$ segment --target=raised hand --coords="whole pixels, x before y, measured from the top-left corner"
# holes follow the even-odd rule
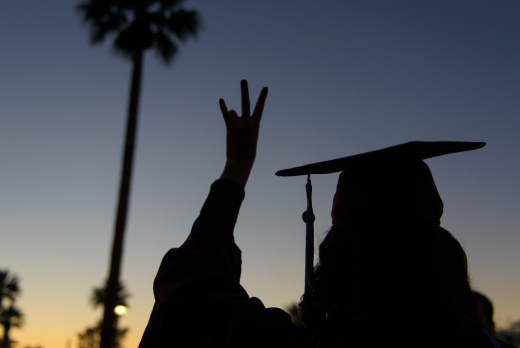
[[[250,104],[248,86],[246,80],[241,80],[242,116],[238,116],[234,110],[228,111],[227,107],[223,99],[219,100],[220,107],[226,126],[227,133],[226,138],[226,154],[227,160],[226,165],[221,177],[231,179],[236,181],[245,187],[256,156],[257,145],[260,123],[266,98],[268,91],[267,87],[263,87],[252,115],[250,112]]]

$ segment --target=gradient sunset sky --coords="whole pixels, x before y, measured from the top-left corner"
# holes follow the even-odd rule
[[[467,252],[474,287],[493,300],[499,327],[520,318],[520,181],[520,2],[516,0],[487,1],[475,0],[358,0],[354,1],[262,0],[188,0],[184,7],[199,10],[205,25],[198,39],[183,46],[171,68],[166,68],[150,51],[145,57],[138,140],[122,275],[130,293],[130,312],[120,322],[131,329],[123,346],[137,347],[153,305],[152,283],[163,254],[184,242],[214,180],[218,179],[225,162],[225,127],[217,102],[224,97],[229,108],[240,109],[240,79],[248,79],[252,101],[256,99],[262,87],[269,87],[259,141],[258,153],[235,232],[236,240],[243,253],[242,284],[251,296],[259,297],[268,306],[282,307],[299,299],[303,291],[304,241],[305,178],[276,178],[277,170],[369,151],[414,140],[486,141],[488,145],[480,150],[427,160],[446,208],[441,224],[459,239]],[[11,336],[22,346],[65,347],[68,341],[77,348],[77,333],[94,324],[102,313],[87,304],[92,287],[100,286],[107,275],[119,181],[131,64],[111,53],[110,44],[90,47],[87,30],[74,10],[75,0],[1,0],[0,5],[0,193],[0,267],[18,275],[23,292],[18,304],[26,316],[24,328],[12,330]],[[316,242],[331,225],[330,212],[338,174],[313,176]]]

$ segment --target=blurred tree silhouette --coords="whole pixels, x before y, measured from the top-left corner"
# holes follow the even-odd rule
[[[87,327],[83,333],[78,333],[79,344],[79,348],[100,348],[101,334],[103,325],[103,321],[101,318],[95,326],[91,327]],[[89,301],[93,308],[96,308],[105,304],[106,298],[107,281],[105,281],[105,285],[98,288],[93,288]],[[125,288],[123,283],[119,281],[116,296],[116,305],[122,305],[128,307],[127,299],[130,295]],[[116,330],[112,348],[119,348],[129,328],[118,328],[117,325],[118,318],[116,315],[114,320],[116,324],[114,326]]]
[[[9,337],[9,332],[12,327],[21,327],[23,322],[22,323],[23,316],[22,312],[11,304],[9,308],[4,308],[0,314],[0,324],[3,326],[4,332],[2,340],[2,348],[6,348],[10,347],[12,342]]]
[[[94,288],[92,292],[89,300],[92,306],[96,308],[105,304],[106,300],[106,296],[107,280],[104,286],[98,288]],[[127,301],[127,300],[130,295],[125,288],[124,284],[120,281],[119,281],[117,289],[115,306],[120,305],[124,306],[129,307]]]
[[[13,304],[15,299],[19,294],[20,290],[18,283],[18,278],[14,275],[10,275],[8,270],[0,270],[0,314],[4,308],[4,299],[9,300]]]
[[[520,347],[520,320],[513,323],[508,327],[504,329],[500,329],[496,331],[497,337],[498,337],[511,344]]]
[[[9,337],[9,332],[12,327],[21,327],[23,316],[22,312],[17,308],[14,305],[16,298],[20,293],[20,289],[17,276],[10,274],[8,270],[0,270],[0,325],[2,325],[4,330],[3,337],[0,343],[0,347],[5,348],[10,347],[12,342]],[[9,307],[6,306],[5,300],[9,301]]]
[[[122,173],[111,260],[102,331],[101,348],[111,348],[114,329],[113,325],[115,316],[113,309],[116,302],[124,235],[128,205],[136,136],[138,109],[142,74],[143,56],[145,51],[152,48],[165,65],[170,65],[179,48],[176,42],[185,42],[191,37],[196,37],[198,31],[201,27],[201,19],[197,11],[187,11],[179,7],[185,0],[84,0],[76,7],[83,20],[90,28],[90,40],[93,45],[103,42],[108,36],[114,36],[113,48],[115,52],[132,61],[133,65],[130,93]]]
[[[289,305],[284,308],[291,316],[293,322],[296,326],[303,327],[303,325],[302,323],[299,315],[300,309],[297,302],[293,302],[293,303]]]
[[[102,319],[93,327],[89,327],[82,333],[78,333],[79,344],[79,348],[99,348],[100,344],[102,324]],[[128,331],[128,328],[116,328],[115,340],[113,347],[118,348],[122,347],[121,343]]]

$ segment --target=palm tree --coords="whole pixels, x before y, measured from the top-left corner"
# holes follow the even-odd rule
[[[0,324],[4,327],[4,331],[2,343],[2,348],[6,348],[10,347],[11,342],[9,338],[9,332],[12,327],[19,327],[22,325],[22,321],[23,315],[20,310],[12,305],[8,308],[3,310],[0,316]]]
[[[185,42],[191,37],[196,37],[198,31],[201,27],[201,20],[197,11],[178,8],[185,0],[84,0],[76,7],[83,19],[90,27],[90,40],[93,45],[103,42],[108,36],[114,36],[113,47],[114,51],[131,60],[133,65],[123,163],[114,237],[105,306],[101,342],[100,348],[111,348],[114,334],[114,321],[115,315],[113,311],[116,302],[124,235],[128,205],[136,135],[138,107],[142,74],[143,55],[146,50],[152,48],[160,59],[167,65],[171,63],[178,50],[177,42]]]
[[[18,278],[14,275],[10,275],[8,270],[0,270],[0,315],[3,310],[3,300],[6,299],[10,300],[12,305],[14,301],[16,296],[20,294],[20,289],[18,283]]]

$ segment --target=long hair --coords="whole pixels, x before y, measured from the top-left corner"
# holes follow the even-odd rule
[[[299,305],[302,322],[309,331],[322,331],[322,337],[332,337],[340,333],[352,346],[377,347],[464,347],[479,346],[475,333],[485,327],[471,291],[466,254],[458,241],[444,228],[411,223],[398,226],[386,223],[367,227],[351,226],[341,228],[333,226],[319,247],[319,261],[313,271],[307,276],[313,291],[303,295]]]

